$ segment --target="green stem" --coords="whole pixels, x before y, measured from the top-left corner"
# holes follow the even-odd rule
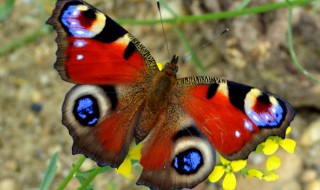
[[[0,48],[0,56],[4,55],[10,52],[15,50],[20,47],[36,40],[39,39],[49,33],[50,31],[49,27],[45,26],[37,30],[31,34],[20,39],[14,40],[9,45],[4,47],[5,48]]]
[[[214,20],[231,18],[243,15],[261,13],[275,10],[287,7],[297,6],[312,2],[312,0],[297,0],[295,1],[286,1],[268,4],[254,7],[250,7],[245,9],[228,11],[217,13],[198,15],[188,16],[184,16],[173,18],[163,19],[163,23],[168,23],[189,22],[194,22],[206,20]],[[140,25],[150,25],[159,24],[162,22],[158,19],[154,20],[138,20],[124,19],[120,19],[116,21],[121,24]]]
[[[320,80],[316,78],[307,71],[299,62],[294,49],[293,39],[292,28],[292,23],[291,25],[292,19],[292,7],[289,8],[288,25],[288,43],[290,55],[294,65],[295,65],[296,68],[308,78],[319,84],[320,84]]]
[[[204,75],[205,73],[205,69],[199,58],[189,42],[188,41],[183,33],[179,30],[177,26],[173,24],[173,26],[172,24],[174,30],[186,48],[190,53],[193,64],[194,62],[195,67],[199,69],[201,75]]]
[[[203,20],[210,20],[225,19],[234,17],[247,14],[252,14],[266,12],[275,10],[286,7],[290,7],[294,6],[303,5],[312,1],[313,0],[297,0],[291,2],[287,1],[269,4],[245,9],[229,11],[225,12],[209,14],[197,15],[193,16],[175,17],[176,18],[163,19],[164,24],[165,23],[190,22],[195,22]],[[44,27],[30,35],[14,41],[10,44],[4,48],[0,48],[0,56],[4,55],[26,44],[34,41],[40,38],[49,32],[48,27]],[[119,24],[136,25],[150,25],[159,24],[162,22],[158,19],[154,20],[143,20],[121,19],[116,20]]]
[[[76,190],[85,190],[88,185],[90,185],[91,182],[96,176],[97,175],[103,170],[103,167],[98,167],[96,168],[92,171],[88,177],[81,186],[82,187],[80,187]]]
[[[188,51],[189,51],[193,62],[196,67],[197,68],[198,68],[201,74],[204,75],[205,73],[205,69],[202,64],[199,58],[183,33],[176,25],[177,24],[172,24],[174,30]],[[166,10],[167,9],[176,19],[177,17],[177,15],[169,5],[168,7],[168,4],[162,0],[160,0],[160,2]]]
[[[86,159],[86,157],[85,156],[81,156],[80,158],[75,165],[68,175],[62,182],[58,187],[57,190],[61,190],[65,189],[66,186],[74,176],[75,174],[79,169],[82,164]]]

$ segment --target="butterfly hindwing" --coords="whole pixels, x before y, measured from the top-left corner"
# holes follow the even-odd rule
[[[250,153],[255,150],[256,146],[260,143],[265,141],[268,136],[279,136],[283,138],[286,130],[294,116],[294,112],[291,106],[286,102],[280,98],[267,92],[264,92],[256,88],[241,84],[211,77],[187,77],[189,78],[179,79],[179,84],[183,90],[184,95],[181,101],[181,103],[220,154],[231,160],[240,159],[246,159]]]
[[[145,78],[159,71],[155,61],[148,50],[134,37],[123,28],[106,15],[101,12],[92,6],[81,0],[58,0],[52,15],[47,22],[52,25],[58,33],[57,41],[58,45],[57,56],[57,60],[55,66],[63,80],[70,82],[81,84],[127,84],[147,79]]]
[[[122,162],[127,154],[130,145],[133,139],[133,130],[139,110],[140,104],[142,104],[143,98],[142,90],[136,87],[128,86],[114,86],[82,85],[75,85],[67,94],[62,108],[63,118],[63,123],[68,129],[74,141],[73,146],[73,154],[81,153],[94,160],[101,166],[110,165],[117,168]],[[134,98],[130,97],[134,95]]]
[[[143,147],[141,152],[142,156],[140,162],[143,168],[143,170],[137,184],[142,184],[151,187],[152,189],[169,190],[185,188],[191,188],[206,179],[213,169],[215,162],[215,150],[206,137],[199,129],[188,114],[186,114],[180,106],[172,103],[168,108],[159,118],[157,124],[154,129],[143,143]]]

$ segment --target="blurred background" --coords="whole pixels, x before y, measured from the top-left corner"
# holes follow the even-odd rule
[[[294,64],[290,56],[287,36],[289,8],[280,9],[254,14],[246,14],[232,18],[213,20],[201,20],[193,22],[176,22],[176,29],[173,25],[164,23],[170,55],[176,54],[182,58],[179,67],[179,77],[203,74],[222,78],[250,85],[277,94],[292,104],[297,114],[292,124],[291,138],[296,139],[297,145],[294,155],[279,149],[276,155],[282,159],[282,165],[277,171],[281,178],[274,182],[266,182],[255,179],[244,179],[238,174],[237,189],[284,190],[320,190],[320,84],[308,78]],[[58,151],[58,169],[51,188],[55,189],[68,173],[80,156],[71,154],[72,139],[61,122],[61,107],[66,93],[73,85],[62,81],[53,67],[56,58],[55,53],[57,46],[55,42],[56,34],[45,22],[54,8],[55,0],[1,0],[0,5],[0,148],[0,189],[38,189],[52,155]],[[161,25],[155,23],[149,25],[137,24],[121,19],[144,20],[155,20],[160,19],[155,0],[90,0],[89,2],[116,20],[145,45],[158,62],[166,63],[169,59]],[[320,79],[320,7],[318,1],[309,1],[310,3],[293,8],[292,26],[294,47],[299,63],[316,78]],[[165,0],[178,17],[216,13],[259,6],[282,1],[199,0]],[[134,184],[135,180],[126,179],[116,172],[116,171],[98,175],[93,182],[95,189],[148,189]],[[249,157],[249,167],[259,167],[266,162],[264,156],[255,155]],[[221,183],[213,184],[205,181],[195,189],[221,189]],[[190,44],[202,65],[195,65],[191,53],[192,52],[186,43]],[[95,167],[95,163],[87,159],[81,169],[86,170]],[[73,179],[66,188],[73,189],[79,186],[78,180]],[[169,11],[162,7],[163,19],[172,17]],[[177,29],[185,36],[185,43],[179,35]],[[220,35],[227,27],[230,31]]]

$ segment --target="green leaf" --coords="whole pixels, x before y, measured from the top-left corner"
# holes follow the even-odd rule
[[[83,175],[78,175],[78,173],[75,177],[77,178],[81,185],[82,184],[83,184],[86,179]]]
[[[5,19],[13,9],[15,1],[16,0],[6,0],[6,1],[3,6],[0,7],[0,21]]]
[[[264,147],[264,143],[260,143],[257,147],[255,151],[257,153],[261,153],[263,150],[265,146]]]
[[[52,182],[56,173],[57,168],[57,164],[58,152],[57,152],[55,153],[54,153],[50,160],[50,162],[46,171],[43,179],[40,185],[40,190],[46,190],[50,189]]]
[[[95,172],[96,168],[94,168],[84,171],[78,171],[77,174],[82,175],[89,175],[93,172]],[[102,173],[106,173],[114,169],[115,168],[113,168],[109,166],[107,166],[103,167],[100,171],[100,175]]]
[[[91,188],[92,187],[94,186],[90,184],[91,182],[96,176],[97,175],[103,170],[106,168],[106,167],[96,167],[98,168],[95,168],[85,180],[85,182],[84,180],[82,184],[81,182],[81,187],[78,188],[78,190],[87,190]],[[108,168],[109,168],[111,167],[107,167]]]
[[[87,179],[85,179],[87,178],[82,175],[78,175],[78,173],[75,177],[77,178],[81,185],[84,184]],[[92,184],[88,185],[87,185],[85,189],[86,190],[93,190],[94,189],[94,185],[90,185]]]
[[[57,189],[58,190],[64,190],[67,185],[70,181],[76,174],[79,170],[82,164],[86,159],[86,157],[85,156],[81,156],[80,158],[74,166],[72,170],[70,171],[68,175],[60,184]]]

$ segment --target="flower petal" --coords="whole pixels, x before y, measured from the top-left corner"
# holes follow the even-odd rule
[[[235,189],[236,185],[236,178],[234,173],[230,172],[228,173],[227,173],[223,181],[222,185],[224,190],[231,190]]]
[[[163,65],[160,63],[156,63],[160,71],[163,69]]]
[[[116,171],[124,176],[129,179],[133,179],[133,176],[131,172],[132,166],[131,159],[127,156],[123,162],[119,167],[119,168],[116,169]]]
[[[219,181],[224,174],[225,170],[224,172],[224,167],[222,166],[215,166],[213,171],[209,176],[208,178],[211,183],[215,183],[215,182]]]
[[[272,155],[274,156],[270,156],[267,161],[266,164],[266,170],[271,171],[272,171],[279,168],[281,164],[281,159],[279,157]]]
[[[135,160],[136,160],[140,161],[141,157],[141,152],[142,146],[143,144],[141,143],[135,146],[130,150],[128,154],[130,158],[130,159]]]
[[[237,161],[232,161],[231,163],[232,171],[236,172],[242,169],[246,166],[247,162],[246,160],[235,160]]]
[[[250,169],[246,172],[248,172],[249,179],[251,177],[255,177],[261,180],[263,177],[263,172],[257,169],[253,168],[251,169]]]
[[[286,130],[286,135],[290,134],[292,129],[290,125]]]
[[[278,179],[279,179],[279,175],[273,172],[270,172],[270,173],[262,178],[266,181],[274,181]]]
[[[230,161],[226,159],[220,155],[220,160],[223,165],[226,165],[230,164]]]
[[[282,148],[289,153],[294,153],[295,148],[296,146],[296,142],[292,139],[286,138],[288,139],[281,140],[279,143]]]
[[[271,155],[275,153],[279,146],[275,141],[271,139],[267,139],[265,143],[264,142],[264,146],[263,151],[265,155]]]

